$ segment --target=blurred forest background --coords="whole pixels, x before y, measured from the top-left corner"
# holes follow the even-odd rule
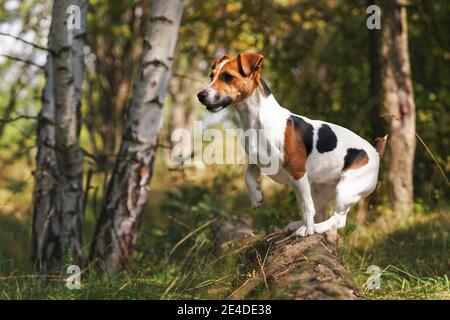
[[[82,290],[67,290],[61,277],[55,274],[54,281],[45,287],[35,275],[41,269],[33,233],[33,212],[36,220],[36,183],[40,128],[46,125],[40,112],[45,100],[47,53],[60,39],[48,42],[52,16],[52,1],[26,0],[0,0],[0,211],[0,299],[55,298],[225,298],[242,276],[242,271],[232,266],[237,259],[220,264],[209,255],[213,245],[207,225],[214,217],[244,216],[261,230],[268,230],[271,225],[283,226],[297,218],[294,195],[288,189],[264,179],[265,202],[262,208],[252,211],[242,178],[243,165],[176,165],[168,161],[173,128],[191,128],[194,120],[200,119],[210,126],[222,129],[235,125],[230,109],[211,116],[196,100],[196,93],[209,82],[209,62],[221,53],[260,52],[265,56],[262,74],[280,104],[298,114],[335,123],[348,128],[370,141],[390,131],[389,122],[383,115],[382,100],[376,98],[379,87],[376,47],[373,36],[366,27],[368,1],[306,0],[185,1],[173,59],[172,72],[162,111],[162,128],[154,148],[157,157],[145,158],[148,190],[138,195],[137,215],[143,205],[142,218],[127,231],[132,238],[138,233],[136,245],[130,244],[127,261],[107,269],[107,279],[95,273],[83,275]],[[389,164],[393,151],[389,150],[383,162],[378,188],[366,201],[350,211],[348,227],[341,234],[343,241],[342,258],[368,298],[449,298],[449,259],[448,255],[450,142],[449,136],[450,100],[450,1],[411,0],[402,2],[407,14],[407,33],[415,106],[416,146],[409,149],[414,154],[413,181],[413,201],[406,213],[398,214],[390,188]],[[77,221],[71,223],[80,227],[82,242],[68,235],[61,245],[58,261],[52,261],[49,268],[60,263],[64,266],[80,259],[87,269],[96,258],[107,260],[100,251],[104,243],[93,243],[94,235],[102,234],[104,241],[108,241],[105,229],[113,191],[107,196],[109,181],[123,182],[117,159],[126,161],[128,148],[120,145],[134,129],[125,125],[126,110],[140,110],[134,94],[146,78],[139,77],[141,57],[153,49],[147,42],[158,41],[158,36],[148,38],[148,24],[164,20],[152,15],[152,0],[90,0],[86,12],[86,31],[80,38],[84,74],[74,81],[81,103],[74,115],[79,132],[79,149],[65,160],[83,158],[81,171],[72,176],[79,191]],[[363,287],[369,275],[365,270],[374,263],[383,270],[381,290],[373,290]],[[63,130],[60,134],[74,134]]]

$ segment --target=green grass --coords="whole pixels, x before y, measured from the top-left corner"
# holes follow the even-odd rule
[[[147,207],[134,256],[134,261],[130,270],[111,277],[101,276],[87,269],[81,276],[81,290],[71,290],[65,287],[66,276],[40,278],[28,265],[29,221],[17,219],[0,213],[0,227],[3,231],[0,236],[0,299],[224,299],[235,289],[246,275],[245,259],[242,253],[220,257],[214,256],[211,230],[207,228],[199,230],[181,244],[176,245],[183,237],[214,217],[227,218],[240,215],[252,218],[259,230],[268,230],[271,225],[282,226],[297,218],[295,200],[289,189],[275,188],[273,192],[266,191],[265,205],[255,212],[250,208],[241,177],[241,168],[215,168],[216,175],[183,179],[168,191],[163,184],[155,184],[153,191],[154,196]],[[344,242],[340,255],[366,299],[448,299],[450,295],[449,282],[448,232],[450,223],[447,211],[432,211],[423,209],[417,211],[408,222],[401,226],[389,229],[373,223],[352,230],[353,214],[350,214],[349,228],[341,233]],[[369,276],[366,272],[369,265],[378,265],[381,271],[381,289],[369,290],[365,284]],[[86,233],[89,238],[94,223],[93,212],[88,212]]]
[[[449,243],[448,233],[450,224],[448,214],[444,212],[427,213],[421,212],[413,215],[408,223],[388,231],[377,229],[376,224],[365,226],[356,232],[355,239],[351,239],[352,235],[344,240],[346,245],[342,251],[342,257],[350,268],[353,277],[362,289],[366,299],[446,299],[450,298],[449,277],[449,257],[448,253]],[[370,275],[366,269],[371,265],[379,266],[381,273],[381,284],[380,289],[369,289],[365,283]]]

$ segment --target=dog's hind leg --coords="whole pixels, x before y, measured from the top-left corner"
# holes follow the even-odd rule
[[[327,220],[323,222],[315,224],[314,227],[316,233],[322,233],[331,230],[336,230],[345,227],[347,215],[351,207],[373,191],[376,185],[376,179],[377,171],[372,171],[366,170],[366,172],[357,172],[356,170],[347,173],[345,177],[336,185],[336,196],[334,204],[334,211],[332,216]]]
[[[314,227],[316,233],[321,233],[325,232],[329,230],[336,230],[344,227],[346,223],[346,218],[349,211],[351,207],[355,204],[361,199],[361,195],[358,191],[354,190],[350,190],[347,186],[338,185],[336,195],[333,214],[329,219],[323,222],[315,224]]]
[[[255,164],[248,164],[244,174],[246,185],[249,191],[252,208],[256,209],[261,205],[263,201],[263,197],[260,186],[259,181],[261,175],[261,171],[259,167]]]

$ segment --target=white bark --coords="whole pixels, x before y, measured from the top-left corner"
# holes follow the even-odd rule
[[[55,113],[53,93],[53,76],[51,70],[51,55],[48,54],[45,70],[46,83],[41,95],[42,105],[39,117],[37,132],[37,141],[38,151],[36,161],[35,181],[33,199],[34,199],[33,208],[32,241],[32,259],[38,268],[43,268],[43,260],[44,242],[48,227],[49,217],[59,210],[56,207],[57,203],[58,187],[55,182],[57,175],[57,170],[56,155],[54,151],[55,143],[55,134],[54,125]]]
[[[151,180],[158,138],[162,122],[162,108],[170,77],[173,57],[175,49],[182,12],[182,0],[158,0],[153,2],[152,13],[144,37],[144,45],[140,65],[133,89],[133,98],[127,109],[122,143],[113,174],[109,185],[104,207],[96,228],[95,236],[91,250],[91,259],[97,261],[107,272],[113,272],[128,265],[131,260],[133,246],[135,242],[144,204],[147,198],[148,186]]]
[[[49,175],[37,181],[36,195],[41,194],[39,190],[52,190],[44,193],[45,198],[35,208],[33,231],[35,235],[33,243],[36,243],[34,256],[45,271],[60,271],[64,266],[68,255],[74,259],[68,263],[82,264],[82,254],[81,228],[82,220],[82,164],[83,160],[79,142],[79,138],[81,111],[81,90],[84,61],[83,60],[84,39],[86,32],[86,22],[87,0],[59,0],[54,1],[49,39],[49,47],[50,53],[47,64],[47,81],[43,95],[44,102],[42,107],[38,137],[38,144],[40,148],[37,163],[38,167],[37,172],[41,172],[43,162],[50,162],[52,170]],[[72,28],[68,7],[75,5],[80,9],[80,25]],[[51,177],[52,183],[47,177]]]

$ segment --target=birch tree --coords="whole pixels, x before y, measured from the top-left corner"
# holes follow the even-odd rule
[[[43,257],[44,247],[43,249],[45,235],[47,234],[48,222],[49,217],[57,212],[57,198],[59,190],[55,181],[58,175],[57,162],[56,164],[54,124],[55,114],[53,92],[53,79],[51,61],[51,55],[48,54],[45,70],[46,83],[41,95],[41,100],[42,106],[39,114],[39,118],[37,130],[37,146],[38,150],[36,160],[36,164],[34,192],[32,235],[32,260],[36,263],[38,267],[42,268]]]
[[[133,247],[136,241],[137,233],[142,216],[142,210],[147,198],[149,184],[152,178],[158,138],[162,123],[162,109],[171,73],[172,62],[177,40],[179,26],[182,14],[182,0],[155,0],[153,4],[151,15],[144,34],[144,42],[140,65],[133,87],[133,97],[127,108],[121,146],[109,184],[101,215],[98,220],[91,250],[90,259],[95,262],[107,272],[113,272],[126,267],[131,261]]]
[[[38,152],[34,198],[32,256],[39,267],[45,271],[61,271],[69,255],[74,259],[70,263],[82,264],[82,241],[81,237],[82,213],[82,164],[83,160],[79,140],[81,113],[81,88],[84,62],[83,58],[84,40],[86,32],[86,20],[87,4],[86,0],[59,0],[53,2],[52,19],[49,36],[49,54],[46,66],[46,83],[42,96],[42,108],[40,112],[37,137]]]
[[[413,171],[416,142],[415,135],[415,125],[416,109],[411,77],[411,69],[408,48],[407,14],[404,1],[396,0],[387,0],[382,2],[382,30],[380,40],[381,75],[383,96],[382,107],[382,116],[386,119],[389,130],[389,141],[387,145],[389,159],[388,180],[392,194],[393,208],[399,221],[413,210]]]

